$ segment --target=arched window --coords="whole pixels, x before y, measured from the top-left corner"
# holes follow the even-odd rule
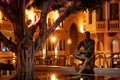
[[[111,45],[111,52],[119,52],[119,44],[117,40],[112,40]]]

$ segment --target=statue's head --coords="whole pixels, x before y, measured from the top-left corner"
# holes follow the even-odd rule
[[[86,39],[89,39],[90,37],[90,32],[88,31],[86,31],[85,34]]]

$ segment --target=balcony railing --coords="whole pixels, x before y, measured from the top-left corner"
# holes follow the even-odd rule
[[[120,31],[120,20],[112,20],[107,22],[105,21],[97,21],[96,24],[96,31],[101,32],[108,31],[109,32],[113,31],[111,32],[116,32]],[[107,25],[108,25],[108,26],[107,27]]]
[[[108,53],[102,52],[96,52],[95,54],[96,60],[95,58],[96,67],[112,68],[120,68],[120,52],[112,52],[114,53],[110,52]],[[60,52],[58,56],[57,57],[56,59],[55,54],[50,54],[45,58],[42,57],[44,56],[40,54],[42,53],[37,53],[39,54],[35,55],[35,65],[59,65],[66,66],[66,64],[67,66],[66,61],[70,61],[70,62],[75,59],[73,55],[73,59],[72,57],[70,58],[71,57],[67,57],[71,55],[65,55],[65,52]],[[11,61],[15,60],[14,55],[13,53],[8,51],[9,52],[0,52],[0,60],[2,61],[6,61],[10,60]]]
[[[109,31],[120,31],[120,21],[116,20],[112,20],[114,21],[109,21]]]
[[[105,31],[106,25],[105,26],[105,21],[98,21],[100,22],[96,22],[96,31]]]

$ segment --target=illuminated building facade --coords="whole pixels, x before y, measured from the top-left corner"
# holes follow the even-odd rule
[[[80,12],[73,14],[72,14],[60,23],[58,27],[50,36],[47,40],[45,44],[42,48],[35,56],[35,64],[38,65],[44,65],[42,64],[51,65],[58,65],[62,66],[67,65],[78,64],[81,62],[77,60],[75,60],[73,55],[75,52],[77,45],[80,41],[84,39],[84,34],[83,36],[84,31],[90,31],[91,33],[91,38],[95,40],[95,54],[97,55],[96,66],[111,67],[111,59],[112,53],[116,53],[119,58],[120,56],[119,52],[120,48],[120,1],[118,0],[112,0],[109,2],[104,2],[106,3],[102,5],[102,7],[96,10],[92,11],[88,11]],[[4,35],[5,33],[6,37],[13,41],[14,41],[14,37],[12,24],[0,13],[0,30]],[[0,49],[1,49],[0,56],[0,61],[3,62],[7,63],[9,59],[13,64],[15,62],[14,57],[15,59],[14,53],[10,54],[8,53],[11,53],[7,47],[4,44],[0,43],[1,44]],[[26,21],[29,19],[33,20],[31,21],[33,22],[36,20],[39,15],[37,15],[41,12],[33,9],[31,10],[26,10]],[[47,23],[48,27],[53,23],[60,14],[58,11],[55,11],[48,14]],[[115,59],[112,64],[114,64],[114,62],[118,64],[120,60],[119,59]],[[36,31],[35,36],[37,35],[37,32]],[[106,58],[100,58],[103,57],[107,57],[107,59]],[[99,53],[101,54],[103,55],[99,55]],[[105,61],[107,60],[107,63]]]
[[[101,5],[102,7],[91,13],[89,10],[88,15],[89,13],[88,19],[88,23],[86,20],[86,26],[85,24],[86,30],[90,28],[87,27],[90,27],[95,26],[92,32],[95,34],[94,39],[96,41],[96,45],[95,50],[97,52],[96,55],[99,54],[97,57],[99,58],[101,57],[102,59],[97,61],[96,59],[96,61],[97,65],[105,67],[116,67],[118,68],[120,64],[120,37],[119,38],[120,34],[120,1],[118,0],[111,0],[110,2],[106,2],[102,5]],[[101,53],[98,53],[99,52]]]

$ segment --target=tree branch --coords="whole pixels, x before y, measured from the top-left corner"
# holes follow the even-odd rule
[[[5,2],[0,1],[0,8],[1,12],[7,17],[5,18],[9,19],[12,23],[14,19],[15,19],[16,15],[12,8],[12,3],[9,3],[9,4]]]
[[[0,42],[1,40],[4,44],[5,45],[10,49],[8,50],[15,52],[16,53],[17,52],[17,48],[15,43],[10,40],[8,40],[0,31]]]
[[[68,6],[64,12],[62,14],[50,27],[47,31],[47,35],[48,35],[54,31],[56,27],[60,24],[60,22],[70,15],[72,10],[70,10],[74,8],[75,2],[73,1],[70,6]]]
[[[40,34],[42,35],[46,32],[47,28],[46,19],[47,19],[47,15],[49,11],[49,6],[51,5],[52,1],[52,0],[48,1],[43,2],[41,15],[40,26],[39,25],[40,29]]]
[[[25,0],[25,6],[26,8],[31,4],[33,0]]]
[[[40,45],[43,41],[44,43],[44,41],[46,37],[45,33],[46,34],[47,27],[46,18],[47,20],[47,15],[49,11],[49,6],[51,5],[52,1],[53,0],[47,0],[43,2],[41,15],[40,19],[39,28],[40,30],[38,38],[34,41],[35,49],[36,51],[39,50],[39,49],[41,45]],[[36,44],[37,44],[37,45],[36,46]]]

